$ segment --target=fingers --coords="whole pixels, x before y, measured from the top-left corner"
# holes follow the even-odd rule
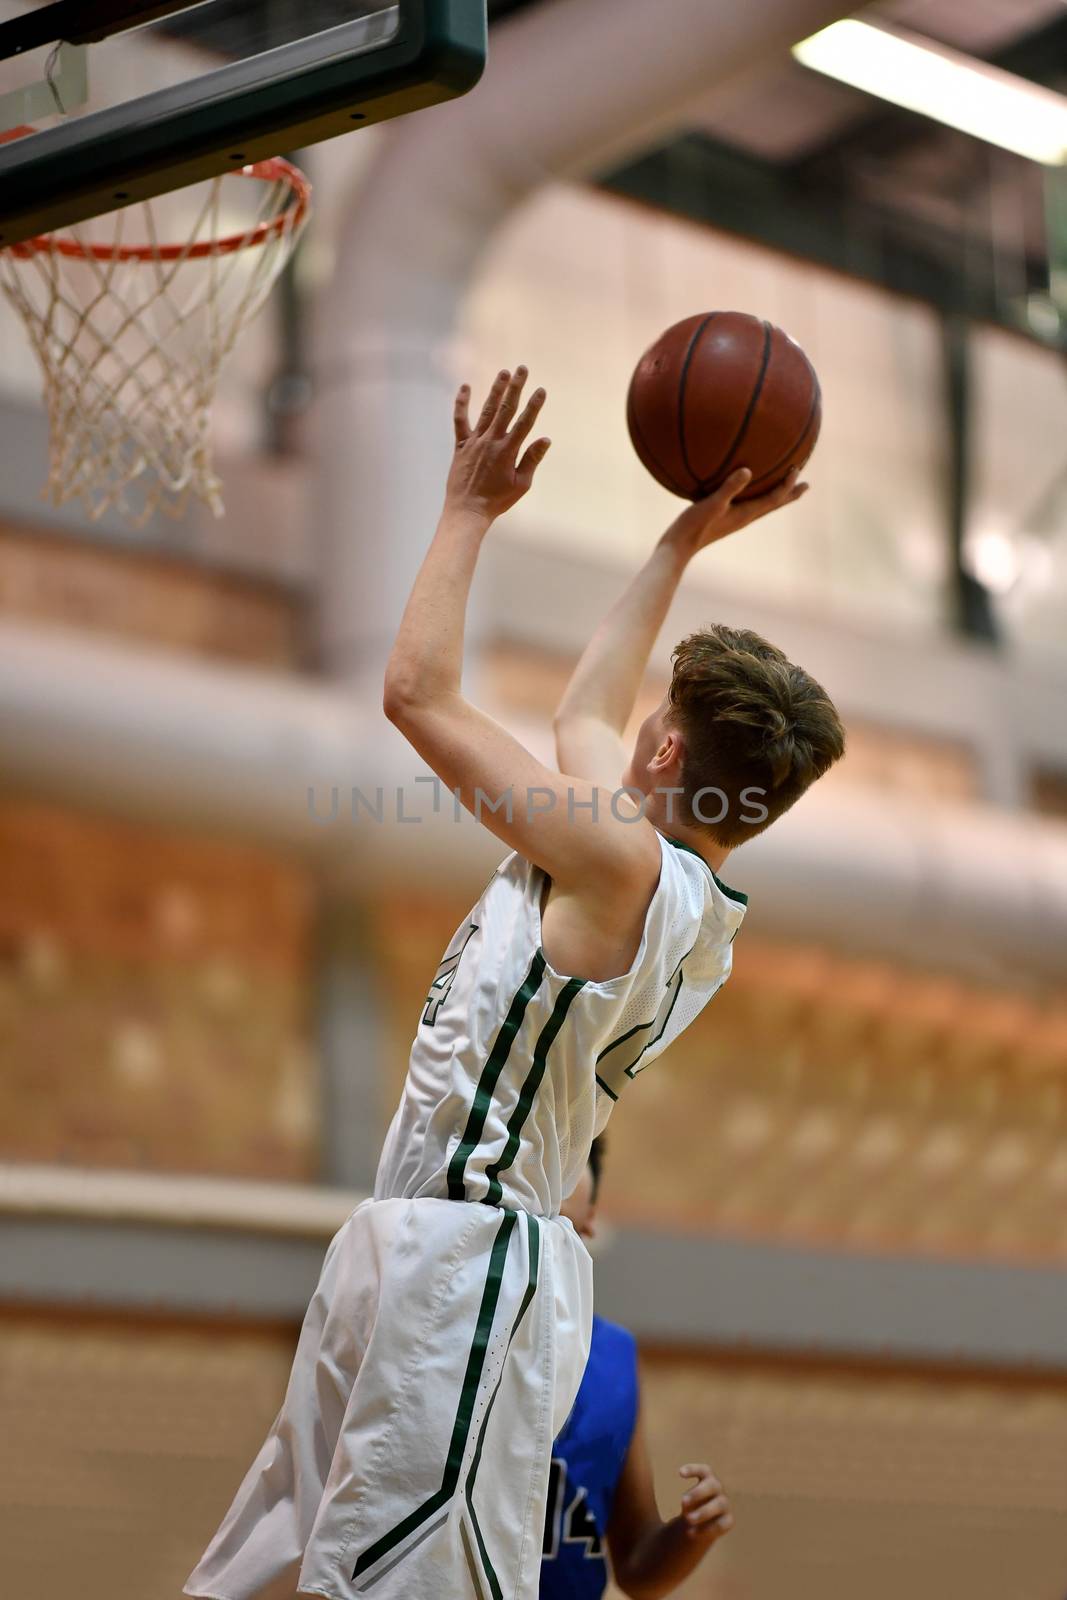
[[[528,369],[521,364],[510,377],[504,386],[490,431],[493,437],[502,438],[506,435],[517,410],[522,391],[528,376]]]
[[[516,469],[516,477],[528,489],[534,474],[550,448],[551,440],[546,436],[535,441],[526,451]]]
[[[529,375],[525,365],[519,365],[513,373],[505,368],[499,372],[490,390],[476,427],[476,432],[497,439],[509,438],[509,430],[518,410],[522,392]],[[511,435],[517,446],[524,442],[530,431],[545,397],[544,390],[538,390],[523,412],[518,427]]]
[[[777,487],[744,503],[747,508],[751,508],[759,514],[794,502],[806,492],[809,486],[799,482],[800,468],[794,467]],[[730,475],[709,499],[708,505],[717,509],[731,506],[736,499],[751,484],[753,475],[748,468],[738,468]]]
[[[696,1527],[705,1526],[730,1510],[729,1502],[725,1494],[720,1493],[713,1496],[708,1500],[687,1510],[685,1515],[688,1525]]]
[[[807,491],[808,485],[799,483],[800,468],[794,467],[789,473],[783,483],[768,496],[762,497],[772,501],[776,508],[793,502],[801,497]]]
[[[457,394],[454,407],[454,423],[455,437],[457,445],[465,443],[470,436],[469,409],[470,386],[463,383]]]
[[[686,1493],[682,1501],[683,1515],[689,1531],[695,1533],[723,1533],[733,1526],[733,1517],[728,1500],[721,1483],[705,1463],[692,1463],[679,1468],[681,1477],[697,1479],[696,1485]]]
[[[712,1503],[701,1511],[686,1516],[686,1532],[691,1539],[717,1538],[729,1532],[735,1525],[734,1516],[724,1496],[720,1502]]]
[[[502,370],[494,381],[480,415],[475,431],[480,435],[489,432],[496,416],[501,400],[511,379],[509,371]]]
[[[744,503],[746,511],[751,511],[754,518],[797,501],[807,492],[809,485],[799,482],[800,468],[793,468],[779,486],[765,494],[760,495]]]
[[[698,1480],[696,1486],[688,1491],[683,1498],[683,1505],[695,1504],[713,1494],[722,1492],[722,1485],[706,1463],[696,1463],[683,1466],[679,1469],[679,1475],[684,1478],[694,1478]]]
[[[545,402],[546,392],[542,387],[533,393],[511,431],[510,437],[516,449],[520,448],[529,435]]]
[[[809,485],[799,482],[799,469],[793,468],[778,488],[745,500],[732,500],[726,508],[734,531],[746,527],[774,511],[797,501],[807,492]],[[729,488],[729,479],[723,489]]]
[[[728,508],[737,496],[745,490],[752,480],[753,474],[747,467],[741,467],[732,472],[719,488],[711,497],[715,510]]]

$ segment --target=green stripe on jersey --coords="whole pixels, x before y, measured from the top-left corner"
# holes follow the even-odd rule
[[[441,1486],[430,1498],[360,1555],[352,1575],[353,1582],[371,1566],[376,1564],[398,1544],[413,1533],[450,1500],[457,1487],[492,1326],[498,1302],[510,1239],[518,1219],[518,1212],[505,1212],[495,1237],[473,1338],[465,1373]]]
[[[665,836],[672,845],[681,850],[693,854],[707,866],[716,884],[725,895],[736,903],[747,906],[748,902],[748,895],[733,888],[724,883],[700,854],[692,847],[670,836]]]
[[[522,1024],[528,1005],[541,984],[546,964],[543,954],[538,950],[535,954],[525,980],[513,999],[504,1022],[499,1031],[477,1087],[462,1139],[453,1156],[448,1169],[448,1199],[462,1201],[466,1199],[465,1169],[467,1161],[480,1142],[495,1089],[515,1038]]]
[[[560,991],[549,1019],[542,1029],[536,1043],[532,1064],[508,1124],[508,1138],[500,1157],[486,1168],[485,1175],[489,1182],[485,1202],[496,1206],[502,1200],[502,1189],[498,1174],[510,1168],[519,1149],[521,1133],[546,1070],[548,1053],[564,1021],[571,1004],[588,980],[580,978],[570,978]]]

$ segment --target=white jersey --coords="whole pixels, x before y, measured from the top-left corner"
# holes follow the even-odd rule
[[[271,1600],[304,1592],[335,1600],[457,1600],[461,1595],[537,1600],[553,1438],[573,1405],[587,1355],[592,1317],[592,1262],[572,1225],[557,1212],[582,1172],[592,1140],[630,1079],[659,1055],[721,986],[730,972],[730,944],[744,916],[744,897],[726,888],[696,853],[661,836],[662,869],[631,970],[601,983],[558,974],[543,956],[540,911],[546,875],[515,852],[507,857],[454,937],[432,983],[412,1050],[406,1086],[383,1152],[374,1198],[357,1207],[332,1241],[304,1324],[282,1408],[221,1525],[185,1586],[186,1595],[221,1600]]]
[[[507,856],[450,942],[433,980],[410,1054],[406,1084],[383,1149],[375,1189],[375,1198],[448,1198],[515,1207],[539,1216],[554,1216],[583,1173],[591,1143],[631,1079],[655,1060],[698,1014],[731,974],[731,943],[744,919],[747,897],[723,884],[695,850],[660,834],[662,872],[648,909],[638,951],[628,972],[599,982],[560,974],[547,962],[541,943],[541,904],[547,876],[515,851]]]

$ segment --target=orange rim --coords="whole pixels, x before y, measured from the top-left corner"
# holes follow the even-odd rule
[[[8,253],[25,259],[44,252],[77,259],[160,261],[203,258],[260,246],[275,236],[297,228],[303,223],[310,204],[311,185],[304,173],[285,158],[273,157],[247,165],[228,174],[268,182],[285,182],[295,197],[295,203],[249,231],[234,233],[216,240],[207,240],[191,245],[128,245],[84,244],[75,237],[58,233],[44,234],[6,247]],[[6,137],[18,136],[19,131]]]

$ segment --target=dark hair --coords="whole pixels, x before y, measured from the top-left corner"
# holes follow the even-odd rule
[[[594,1203],[597,1198],[601,1179],[605,1146],[605,1137],[601,1135],[594,1138],[589,1152],[588,1163],[593,1182],[592,1197]]]
[[[844,753],[845,737],[839,715],[825,690],[780,650],[754,632],[715,625],[688,636],[673,651],[674,670],[668,694],[667,721],[679,729],[684,745],[681,776],[687,820],[704,829],[719,846],[732,849],[760,833],[782,814]],[[714,797],[693,803],[703,789],[720,791]],[[724,811],[719,821],[707,821],[707,814]]]

